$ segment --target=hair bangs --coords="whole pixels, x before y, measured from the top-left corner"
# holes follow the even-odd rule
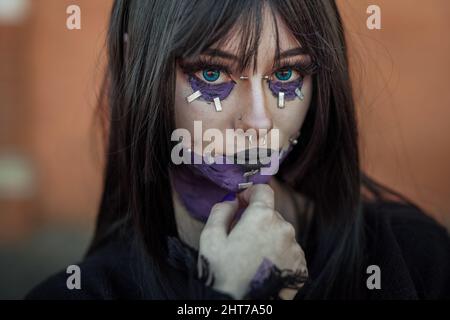
[[[181,60],[193,58],[203,53],[208,49],[227,48],[238,58],[234,61],[236,70],[241,72],[252,67],[256,70],[256,62],[262,27],[263,16],[265,8],[265,1],[255,0],[227,0],[218,2],[205,0],[187,7],[187,11],[183,14],[185,21],[180,23],[180,27],[176,35],[176,47],[172,48],[176,58]],[[234,42],[233,48],[229,45]],[[230,41],[235,38],[238,41]],[[182,27],[185,25],[190,27]]]

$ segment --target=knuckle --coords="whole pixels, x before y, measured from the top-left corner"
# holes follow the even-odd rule
[[[295,237],[295,233],[296,233],[295,229],[292,224],[284,220],[279,219],[278,218],[276,222],[277,226],[277,231],[284,241],[291,241],[296,238]]]
[[[307,265],[305,260],[303,259],[298,262],[296,270],[302,274],[303,276],[308,277],[309,275]]]
[[[262,202],[264,201],[257,200],[253,202],[248,206],[251,208],[261,210],[265,210],[269,209],[269,208],[266,203]]]
[[[309,272],[307,267],[306,264],[302,264],[301,268],[300,269],[301,273],[307,278],[309,277]]]
[[[200,247],[199,252],[200,255],[206,258],[211,262],[212,257],[214,257],[214,255],[212,253],[211,246],[210,246],[206,244],[202,244]]]
[[[273,195],[274,193],[273,189],[268,185],[266,184],[257,184],[255,187],[256,190],[261,192],[266,193]]]
[[[287,237],[290,238],[294,238],[295,240],[295,228],[292,226],[293,225],[287,222],[284,222],[283,225],[284,232]]]
[[[225,204],[220,202],[215,204],[214,204],[212,208],[211,209],[210,214],[213,214],[221,211],[225,208]]]
[[[262,202],[258,201],[258,202],[253,203],[249,206],[251,210],[256,212],[256,214],[254,214],[255,219],[262,220],[264,221],[273,217],[274,213],[274,211],[265,204]]]
[[[202,244],[210,242],[213,238],[214,240],[215,227],[211,226],[212,227],[204,228],[204,229],[200,235],[199,242]]]
[[[300,260],[304,262],[306,262],[304,252],[301,247],[298,243],[295,243],[293,250],[294,250],[294,255]]]

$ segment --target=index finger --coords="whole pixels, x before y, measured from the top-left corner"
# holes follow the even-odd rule
[[[238,208],[238,202],[234,200],[235,201],[226,201],[215,204],[211,210],[210,214],[206,223],[204,227],[203,232],[213,230],[217,236],[226,237],[233,217],[235,213]]]
[[[274,209],[275,202],[274,199],[274,191],[269,185],[265,184],[256,184],[238,194],[238,197],[241,203],[243,202],[249,205],[256,204],[260,204],[268,207]]]

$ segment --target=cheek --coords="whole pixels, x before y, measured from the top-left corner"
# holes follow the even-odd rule
[[[199,120],[203,121],[207,114],[207,107],[209,106],[206,102],[198,100],[188,103],[186,99],[193,91],[191,87],[187,81],[187,76],[182,73],[183,72],[178,72],[177,74],[175,96],[175,103],[174,107],[175,119],[175,126],[178,128],[184,128],[189,130],[193,129],[194,121]]]
[[[284,134],[284,136],[288,137],[300,130],[302,126],[308,110],[310,106],[312,93],[312,81],[311,76],[307,76],[303,82],[302,91],[305,96],[303,102],[299,99],[295,99],[291,101],[287,101],[285,108],[281,109],[277,108],[275,114],[274,125],[280,129]]]
[[[177,75],[175,95],[174,111],[175,117],[175,128],[183,128],[190,129],[188,113],[187,111],[189,106],[187,102],[185,97],[189,94],[189,89],[182,83],[182,79]]]
[[[187,77],[182,72],[178,72],[177,74],[174,111],[175,115],[175,124],[176,128],[185,128],[191,133],[191,137],[194,138],[194,121],[201,121],[203,131],[210,128],[214,128],[221,129],[230,127],[230,118],[232,115],[232,110],[227,106],[233,105],[234,99],[229,96],[226,101],[221,102],[224,107],[222,111],[218,112],[215,110],[214,103],[205,101],[198,99],[190,103],[187,102],[186,97],[192,94],[193,90],[187,80]]]

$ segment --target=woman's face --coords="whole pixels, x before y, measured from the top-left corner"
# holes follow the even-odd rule
[[[281,20],[277,19],[279,34],[280,58],[279,67],[275,70],[276,34],[272,16],[267,11],[264,15],[262,31],[256,59],[256,68],[252,65],[242,73],[236,71],[235,57],[238,51],[239,33],[235,33],[224,46],[211,48],[200,56],[181,62],[177,69],[175,107],[175,123],[177,128],[186,128],[190,133],[192,138],[189,147],[206,147],[201,135],[194,135],[194,121],[201,121],[203,132],[208,129],[218,129],[223,135],[225,143],[215,146],[215,153],[221,155],[229,154],[227,150],[236,150],[235,139],[225,139],[225,129],[243,129],[236,132],[242,135],[249,129],[254,129],[257,135],[246,141],[251,146],[262,146],[263,129],[267,130],[267,146],[274,145],[269,138],[271,130],[278,129],[278,149],[288,146],[290,137],[296,138],[302,126],[311,100],[312,90],[312,80],[310,75],[303,75],[301,70],[311,63],[310,57],[302,53],[301,46]],[[186,99],[201,87],[202,96],[190,102]],[[284,109],[279,107],[279,91],[285,91]],[[296,87],[300,87],[304,97],[302,101],[294,92]],[[213,98],[219,98],[222,111],[218,112]],[[248,79],[239,79],[242,75]]]

